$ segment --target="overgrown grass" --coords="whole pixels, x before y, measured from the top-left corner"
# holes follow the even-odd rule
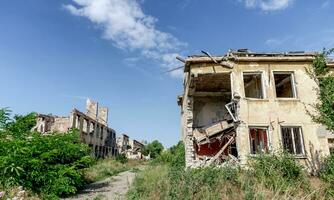
[[[85,179],[88,183],[93,182],[95,182],[118,174],[124,171],[130,170],[134,170],[139,166],[144,164],[144,162],[139,160],[132,160],[130,159],[123,162],[119,161],[114,158],[108,158],[104,159],[99,160],[92,166],[85,171]]]
[[[262,155],[250,158],[248,165],[242,168],[237,166],[230,165],[226,165],[222,167],[210,167],[199,169],[186,169],[179,163],[184,162],[184,158],[176,162],[176,158],[172,159],[172,155],[182,155],[182,145],[180,145],[172,154],[166,155],[168,152],[163,155],[164,159],[160,158],[160,163],[156,161],[143,171],[138,174],[131,189],[128,194],[128,199],[134,200],[141,199],[173,199],[177,200],[224,199],[244,199],[248,200],[281,199],[332,199],[333,196],[329,195],[325,186],[319,179],[315,179],[316,184],[310,182],[310,179],[301,165],[296,162],[292,156],[288,154],[270,155]]]
[[[331,156],[326,159],[320,170],[320,176],[321,180],[322,180],[326,183],[326,191],[325,195],[330,197],[334,197],[334,155],[332,154]]]

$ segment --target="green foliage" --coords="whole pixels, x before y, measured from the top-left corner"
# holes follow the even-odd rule
[[[333,197],[334,195],[334,156],[333,154],[326,158],[326,159],[323,164],[319,174],[321,179],[326,182],[328,183],[327,191],[327,195]]]
[[[113,158],[109,158],[105,159],[102,159],[97,161],[96,163],[86,170],[85,171],[85,180],[88,182],[93,182],[101,180],[105,178],[113,176],[121,172],[125,171],[129,169],[129,167],[127,164],[123,163],[120,162]]]
[[[128,162],[128,160],[125,154],[118,154],[116,157],[116,161],[117,161],[124,164]]]
[[[184,154],[184,146],[181,142],[167,150],[155,159],[155,164],[140,172],[135,179],[134,183],[128,194],[128,199],[143,199],[147,200],[154,199],[196,200],[209,199],[244,199],[248,200],[281,199],[316,199],[321,196],[320,189],[311,189],[310,183],[301,165],[296,162],[293,156],[286,153],[271,155],[266,154],[253,157],[250,158],[247,167],[243,168],[226,163],[225,165],[218,167],[209,167],[197,169],[186,169],[184,166],[184,156],[181,160],[180,155]],[[324,199],[330,199],[329,196]]]
[[[150,157],[154,159],[155,158],[159,155],[160,155],[164,148],[162,144],[159,141],[155,140],[154,141],[148,144],[144,147],[142,151],[143,155],[148,156],[146,155],[150,155]]]
[[[1,108],[0,111],[0,131],[4,131],[7,127],[7,126],[11,120],[10,117],[10,115],[11,111],[7,108]]]
[[[181,140],[178,144],[173,146],[167,150],[161,153],[153,162],[156,163],[162,163],[167,164],[173,167],[178,168],[184,168],[185,166],[185,149],[184,145],[182,141]]]
[[[291,187],[301,189],[307,190],[309,186],[307,181],[305,172],[302,170],[302,166],[296,162],[293,156],[289,154],[284,152],[285,153],[274,154],[276,155],[268,154],[261,154],[255,157],[250,158],[249,162],[250,172],[252,176],[257,178],[260,182],[264,183],[264,186],[270,189],[275,191],[282,190],[286,190]]]
[[[15,138],[22,138],[27,136],[30,134],[30,130],[36,125],[36,113],[30,113],[27,115],[15,115],[14,117],[14,121],[13,121],[10,123],[8,123],[7,131]]]
[[[317,104],[316,107],[320,114],[314,119],[318,122],[323,124],[327,126],[328,129],[334,131],[334,77],[321,77],[323,78],[319,78],[319,82],[320,92],[319,98],[321,103]]]
[[[6,119],[8,111],[2,110],[1,116],[3,124],[2,136],[0,139],[0,184],[7,188],[13,186],[20,185],[35,192],[40,193],[47,199],[53,199],[61,196],[75,193],[77,189],[81,187],[85,184],[83,176],[83,170],[92,164],[89,147],[81,143],[79,135],[76,131],[72,130],[65,134],[44,135],[30,132],[31,128],[35,125],[36,118],[34,112],[25,116],[15,116],[14,120]]]
[[[316,76],[323,75],[324,75],[328,72],[327,63],[326,64],[327,57],[333,53],[334,53],[334,48],[328,50],[324,49],[323,48],[322,52],[319,52],[316,57],[314,61],[313,62],[314,71]]]
[[[328,68],[326,64],[327,57],[334,52],[334,48],[326,51],[325,48],[322,52],[317,55],[313,63],[314,72],[316,76],[317,81],[319,84],[319,97],[320,103],[319,103],[315,106],[319,113],[320,114],[316,116],[312,116],[315,121],[319,123],[324,124],[330,130],[334,131],[334,77],[330,76],[326,76],[327,73],[329,69]]]

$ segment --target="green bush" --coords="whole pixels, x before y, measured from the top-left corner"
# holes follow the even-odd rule
[[[83,176],[83,170],[92,164],[89,147],[81,142],[78,131],[72,130],[65,134],[42,135],[38,133],[33,133],[29,131],[35,124],[35,113],[24,116],[15,116],[13,120],[6,120],[2,126],[0,142],[0,184],[7,188],[19,185],[43,195],[48,195],[44,198],[50,199],[75,193],[81,187],[85,184]],[[1,119],[5,115],[0,113],[0,121],[5,121]]]
[[[328,183],[328,187],[327,185],[326,190],[327,195],[333,197],[334,195],[334,155],[332,154],[324,161],[319,173],[320,178],[327,183]]]
[[[157,158],[153,160],[153,163],[157,164],[161,164],[161,163],[170,165],[171,166],[177,168],[184,168],[185,166],[185,149],[184,145],[182,141],[181,140],[178,144],[173,146],[167,150],[161,153]]]
[[[128,160],[125,154],[118,154],[116,157],[116,161],[117,161],[124,164],[128,162]]]
[[[52,194],[59,195],[57,196],[72,194],[76,192],[78,188],[82,187],[84,185],[82,169],[88,167],[93,162],[89,155],[89,148],[85,145],[80,143],[78,134],[74,131],[72,131],[63,135],[57,135],[43,136],[39,134],[34,134],[28,139],[13,140],[1,141],[0,160],[0,171],[2,172],[0,176],[0,183],[6,186],[21,185],[34,191],[39,193]]]
[[[162,152],[164,149],[163,145],[157,140],[154,140],[154,141],[144,146],[144,147],[141,152],[144,156],[150,155],[150,157],[154,159],[158,157]]]
[[[295,188],[297,192],[299,189],[309,190],[309,185],[306,175],[301,165],[297,163],[294,157],[288,153],[284,152],[285,153],[271,154],[261,154],[254,157],[250,157],[249,162],[250,171],[251,175],[263,183],[265,187],[275,191],[284,191],[290,188]]]

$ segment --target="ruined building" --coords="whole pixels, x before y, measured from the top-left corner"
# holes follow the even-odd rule
[[[227,160],[245,164],[248,157],[261,153],[274,153],[280,150],[284,149],[293,154],[302,163],[306,165],[314,160],[314,156],[320,157],[328,155],[332,146],[333,138],[326,128],[312,121],[308,112],[313,112],[312,107],[317,101],[316,84],[306,70],[311,68],[316,54],[301,52],[275,53],[255,53],[245,49],[230,51],[224,56],[213,56],[209,54],[196,56],[190,56],[185,60],[184,77],[184,94],[178,97],[178,103],[181,108],[182,138],[185,144],[186,152],[186,164],[189,168],[222,163]],[[330,62],[329,65],[334,73],[334,62]]]
[[[132,139],[130,139],[128,135],[124,134],[120,135],[122,136],[117,137],[116,141],[117,145],[118,153],[120,154],[124,154],[127,158],[134,159],[142,159],[143,157],[142,153],[141,155],[141,151],[144,147],[144,144],[136,140]]]
[[[117,137],[116,141],[118,153],[121,154],[126,154],[126,152],[130,147],[129,140],[129,136],[125,134],[120,135],[122,136]]]
[[[87,113],[83,113],[74,108],[68,117],[61,117],[52,115],[48,115],[38,114],[37,119],[37,123],[33,130],[45,134],[53,132],[58,132],[63,133],[68,131],[69,129],[74,128],[78,129],[81,137],[82,141],[90,146],[93,154],[97,157],[104,157],[114,155],[117,153],[116,148],[116,134],[114,130],[108,127],[108,108],[99,106],[98,103],[92,101],[88,99],[86,105]]]
[[[131,159],[142,159],[143,157],[142,152],[141,154],[143,147],[144,149],[144,144],[142,144],[142,143],[138,141],[133,139],[132,141],[132,139],[129,141],[130,149],[128,149],[126,156]]]

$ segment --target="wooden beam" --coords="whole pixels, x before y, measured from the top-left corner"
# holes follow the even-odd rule
[[[208,161],[207,165],[210,165],[218,159],[219,157],[224,151],[235,139],[235,133],[229,140],[216,155]]]

